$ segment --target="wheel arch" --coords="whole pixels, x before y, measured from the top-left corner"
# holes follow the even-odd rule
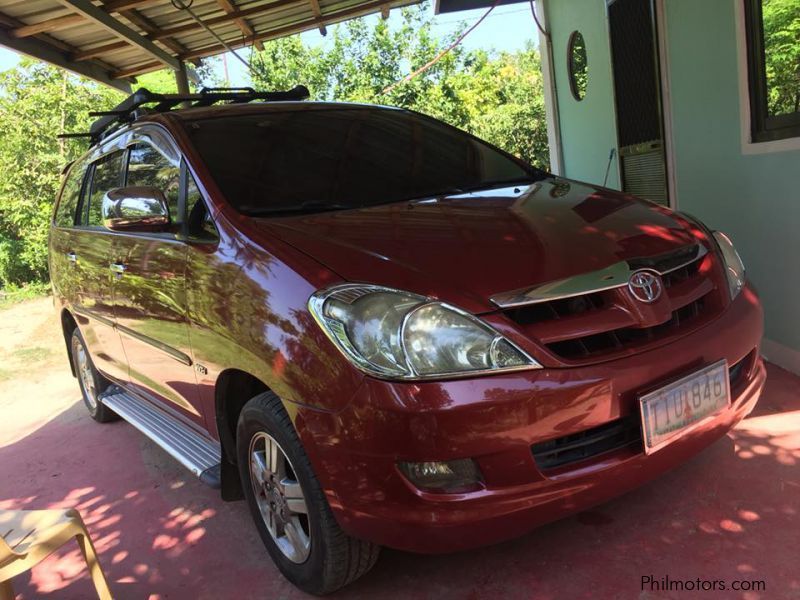
[[[77,377],[76,369],[72,358],[71,343],[71,338],[75,329],[78,329],[78,325],[76,320],[67,308],[63,308],[60,315],[62,328],[68,359],[73,377]]]
[[[229,368],[220,373],[215,384],[215,418],[218,433],[223,452],[231,462],[235,464],[236,458],[236,429],[239,415],[243,407],[250,399],[259,394],[271,390],[261,379],[245,371],[234,368]]]

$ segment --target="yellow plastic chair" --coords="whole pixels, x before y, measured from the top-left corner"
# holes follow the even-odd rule
[[[0,600],[14,600],[11,578],[31,568],[75,537],[85,559],[98,596],[102,600],[111,600],[112,596],[106,579],[99,564],[94,546],[80,515],[75,509],[65,510],[14,511],[0,510]]]

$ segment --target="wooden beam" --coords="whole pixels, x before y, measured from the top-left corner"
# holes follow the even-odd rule
[[[379,11],[385,6],[403,6],[416,3],[412,0],[411,2],[376,0],[362,5],[330,12],[326,15],[324,19],[314,18],[288,25],[241,40],[234,40],[225,42],[234,49],[250,45],[257,41],[264,41],[287,36],[318,27],[322,24],[329,25],[345,20]],[[224,46],[217,44],[190,51],[181,57],[182,60],[189,61],[217,54],[226,50]]]
[[[148,39],[144,37],[112,16],[102,8],[95,5],[89,0],[58,0],[63,4],[108,30],[118,37],[128,42],[154,57],[173,70],[179,69],[179,61],[174,57]]]
[[[159,70],[163,66],[161,62],[157,61],[153,61],[119,70],[111,74],[111,77],[115,79],[122,79],[152,71]]]
[[[23,25],[12,30],[11,35],[17,38],[29,37],[40,33],[44,33],[72,27],[81,24],[86,24],[85,18],[79,14],[70,14],[46,20],[33,24]]]
[[[94,62],[87,61],[74,63],[70,58],[71,51],[65,51],[48,42],[41,39],[32,37],[22,38],[16,38],[7,31],[0,28],[0,45],[4,46],[21,53],[57,66],[115,88],[126,93],[130,93],[130,86],[128,82],[120,78],[115,79],[108,70]]]
[[[235,18],[234,21],[245,36],[255,36],[255,31],[245,18]],[[226,14],[230,14],[236,12],[236,8],[232,0],[216,0]],[[263,44],[260,42],[256,42],[255,45],[258,50],[263,50]]]
[[[323,17],[320,5],[318,0],[309,0],[311,7],[313,15],[322,21]],[[323,22],[319,27],[320,35],[327,36],[327,30]]]
[[[110,12],[120,12],[126,10],[140,8],[161,2],[164,0],[109,0],[104,3],[104,7]]]
[[[154,33],[158,31],[158,27],[149,19],[134,9],[120,10],[120,14],[143,31],[144,31],[148,38],[152,38]],[[177,56],[186,52],[186,48],[181,44],[171,38],[167,37],[159,41]]]
[[[280,8],[293,5],[300,5],[305,3],[309,0],[277,0],[269,4],[242,9],[237,9],[231,13],[216,17],[209,17],[208,14],[204,15],[198,15],[205,25],[211,27],[215,25],[232,22],[239,18],[243,18],[254,15],[265,14],[274,9]],[[149,37],[157,40],[197,29],[202,29],[201,25],[195,21],[191,20],[181,25],[163,29]],[[248,39],[255,39],[259,36],[252,36]]]
[[[119,41],[75,52],[71,57],[73,61],[83,61],[98,57],[115,52],[132,48],[126,41]]]

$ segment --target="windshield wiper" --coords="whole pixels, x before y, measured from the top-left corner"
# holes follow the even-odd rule
[[[323,212],[359,208],[358,206],[353,206],[337,203],[331,203],[315,201],[307,201],[295,206],[287,206],[283,207],[258,209],[245,211],[248,216],[259,217],[276,216],[303,213],[319,213]]]
[[[455,186],[417,196],[406,200],[414,204],[426,202],[437,201],[444,197],[454,195],[461,195],[466,193],[504,186],[509,186],[517,184],[529,184],[539,180],[532,175],[532,176],[516,178],[508,180],[486,181],[471,185]]]

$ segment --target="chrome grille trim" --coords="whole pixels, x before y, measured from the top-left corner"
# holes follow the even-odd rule
[[[643,268],[639,266],[633,267],[631,263],[653,259],[643,258],[620,261],[602,269],[538,285],[531,288],[500,293],[491,297],[490,301],[500,308],[506,309],[579,296],[627,286],[632,273]],[[662,276],[691,264],[705,256],[708,252],[707,248],[700,244],[696,244],[690,258],[676,265],[671,265],[667,268],[646,267]],[[691,247],[685,247],[669,254],[673,256],[688,252]],[[665,262],[670,257],[661,257]]]

